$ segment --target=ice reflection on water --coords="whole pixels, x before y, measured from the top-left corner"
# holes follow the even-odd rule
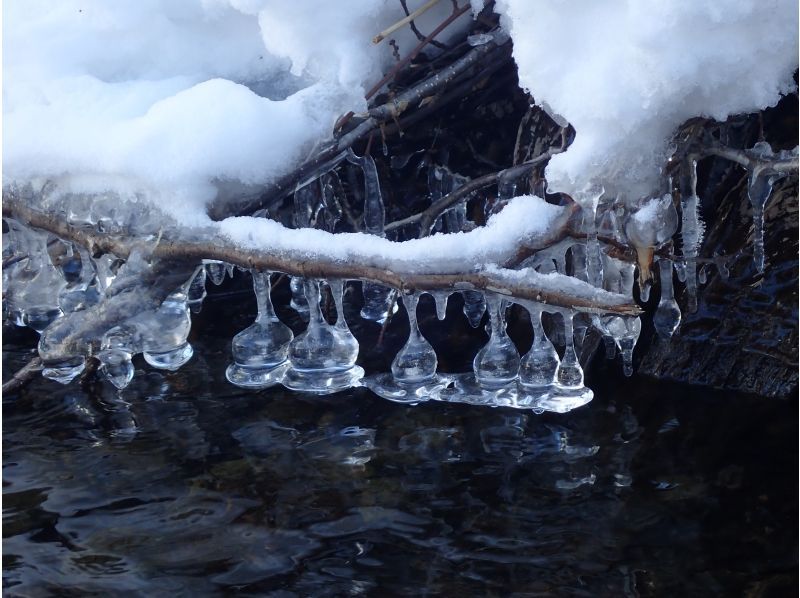
[[[789,588],[796,583],[796,465],[776,455],[794,455],[796,405],[627,382],[617,390],[601,389],[592,404],[565,416],[446,404],[396,405],[377,398],[364,389],[328,397],[297,396],[277,388],[258,393],[243,392],[224,382],[225,351],[210,347],[178,373],[141,371],[122,394],[103,383],[84,390],[40,379],[18,395],[4,397],[4,578],[7,595],[201,595],[237,590],[245,594],[282,596],[551,594],[587,596],[715,595],[755,588]],[[3,361],[11,370],[26,358],[11,347]]]

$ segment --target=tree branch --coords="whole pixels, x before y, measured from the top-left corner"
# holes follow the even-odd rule
[[[7,381],[2,386],[2,393],[6,394],[17,390],[29,382],[41,372],[43,368],[42,360],[38,357],[34,357],[31,361],[18,371]]]
[[[533,271],[528,279],[509,279],[511,270],[493,268],[489,265],[482,269],[473,264],[465,264],[465,272],[430,273],[421,274],[408,269],[407,265],[399,264],[392,269],[323,257],[312,259],[299,250],[272,251],[243,249],[225,238],[213,236],[205,241],[162,238],[154,247],[147,247],[148,257],[155,266],[158,260],[190,266],[199,263],[204,259],[219,260],[245,268],[263,271],[277,271],[304,278],[366,280],[400,290],[488,290],[509,296],[587,312],[610,312],[631,315],[641,313],[631,298],[599,291],[584,282],[585,288],[574,286],[568,277],[555,281],[570,288],[571,292],[562,291],[557,284],[544,284]],[[143,247],[141,242],[73,226],[57,215],[34,210],[8,192],[3,203],[3,214],[33,227],[48,231],[64,239],[79,243],[94,252],[109,252],[121,258],[128,258],[135,249]],[[573,211],[565,209],[548,232],[525,243],[528,250],[542,249],[552,244],[554,238],[562,238]],[[513,261],[514,255],[509,255],[505,261]]]

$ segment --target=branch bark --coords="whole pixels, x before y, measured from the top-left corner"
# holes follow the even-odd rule
[[[42,361],[39,357],[35,357],[22,368],[15,373],[10,380],[2,384],[2,393],[4,394],[16,391],[34,378],[42,371],[43,367]]]
[[[558,307],[596,313],[614,313],[634,315],[642,312],[629,297],[607,293],[595,296],[590,291],[597,290],[587,284],[580,294],[562,291],[555,286],[515,279],[509,282],[509,270],[478,270],[474,264],[465,264],[465,272],[421,274],[399,268],[391,269],[323,258],[312,261],[296,253],[288,252],[274,253],[244,249],[221,237],[202,241],[163,238],[154,246],[144,248],[151,262],[161,261],[189,265],[198,264],[204,259],[219,260],[245,268],[263,271],[277,271],[306,278],[364,280],[381,284],[400,290],[486,290],[521,299],[536,301]],[[71,225],[55,214],[41,212],[31,208],[9,193],[3,203],[3,214],[33,227],[51,232],[63,239],[82,244],[94,253],[108,252],[126,260],[136,248],[143,248],[140,241],[105,234]],[[530,241],[526,246],[528,251],[546,248],[565,235],[573,211],[566,209],[547,233]],[[506,262],[513,263],[516,255],[509,255]],[[572,280],[564,277],[566,283]]]

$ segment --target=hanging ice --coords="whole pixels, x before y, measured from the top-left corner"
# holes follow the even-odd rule
[[[131,357],[141,343],[135,328],[129,325],[115,326],[105,333],[101,343],[101,350],[97,356],[100,363],[100,372],[113,386],[120,390],[128,386],[134,376],[134,368]]]
[[[417,324],[416,312],[420,294],[416,291],[409,294],[403,294],[402,299],[408,315],[410,331],[408,340],[396,356],[391,365],[391,369],[394,379],[403,384],[421,384],[433,380],[436,374],[437,362],[436,354],[432,347],[422,335]]]
[[[520,384],[524,387],[538,388],[552,385],[555,381],[560,362],[557,352],[545,333],[541,320],[542,312],[539,308],[526,306],[530,314],[533,327],[533,343],[529,351],[522,359],[520,364],[519,377]]]
[[[686,160],[682,166],[680,186],[682,217],[681,233],[684,268],[683,276],[685,281],[688,300],[688,309],[691,314],[697,311],[697,259],[703,239],[704,227],[699,215],[699,199],[696,193],[697,179],[696,168],[697,164],[695,160]]]
[[[481,386],[489,389],[502,387],[516,379],[520,366],[520,357],[515,345],[507,334],[505,316],[506,306],[505,301],[495,294],[489,294],[487,300],[490,316],[490,340],[478,353],[473,361],[473,368],[476,379]]]
[[[562,312],[564,324],[565,348],[564,355],[560,362],[557,372],[557,380],[558,384],[566,388],[579,388],[583,387],[584,374],[575,351],[573,329],[573,312]]]
[[[366,233],[377,236],[384,237],[385,211],[376,165],[371,156],[358,157],[352,150],[348,148],[347,159],[350,163],[358,165],[362,169],[364,178],[364,197],[363,226]],[[393,307],[396,312],[395,299],[392,289],[371,282],[365,281],[362,286],[364,304],[360,315],[365,319],[381,323],[385,321]]]
[[[462,295],[464,303],[463,307],[463,311],[470,325],[475,329],[479,326],[487,307],[486,301],[482,292],[476,291],[463,291]]]
[[[774,184],[779,179],[786,175],[776,172],[769,167],[759,165],[750,170],[748,178],[748,197],[753,210],[754,244],[753,250],[754,254],[754,263],[758,272],[763,273],[765,264],[764,247],[764,211]],[[769,144],[765,142],[759,142],[748,152],[758,159],[772,158],[774,155]]]
[[[665,258],[660,258],[658,263],[660,278],[660,298],[658,306],[654,315],[653,322],[657,333],[663,338],[669,339],[679,327],[681,319],[681,312],[677,303],[674,298],[672,275],[672,262]]]
[[[269,272],[253,272],[253,286],[257,301],[258,311],[255,322],[251,326],[237,334],[232,340],[232,351],[234,362],[226,369],[226,377],[232,383],[243,388],[265,388],[279,381],[283,373],[276,371],[286,360],[293,335],[290,329],[277,318],[272,304]]]
[[[173,371],[178,369],[187,362],[193,356],[193,350],[187,339],[191,326],[191,320],[184,293],[178,292],[167,297],[156,312],[147,317],[147,330],[143,337],[143,356],[146,362],[154,367]]]
[[[677,213],[671,195],[667,194],[661,197],[651,199],[639,207],[627,220],[625,230],[628,240],[636,248],[639,271],[639,287],[642,300],[646,302],[649,298],[649,291],[651,284],[651,266],[655,249],[667,242],[677,231],[678,222]]]

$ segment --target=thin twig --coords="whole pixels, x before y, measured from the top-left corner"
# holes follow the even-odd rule
[[[377,35],[373,38],[372,43],[377,44],[397,30],[407,24],[412,22],[417,17],[421,15],[438,3],[440,0],[430,0],[416,10],[406,16],[406,17],[395,23]]]
[[[409,22],[409,27],[419,41],[425,38],[425,37],[419,30],[413,20]],[[448,49],[446,45],[435,40],[431,40],[429,43],[434,46],[440,49],[444,50]],[[407,0],[400,0],[400,3],[406,15],[410,15],[410,12],[407,6]]]
[[[42,371],[43,367],[42,360],[37,356],[32,359],[23,367],[19,370],[6,382],[2,386],[2,393],[6,394],[17,390],[28,383]]]

